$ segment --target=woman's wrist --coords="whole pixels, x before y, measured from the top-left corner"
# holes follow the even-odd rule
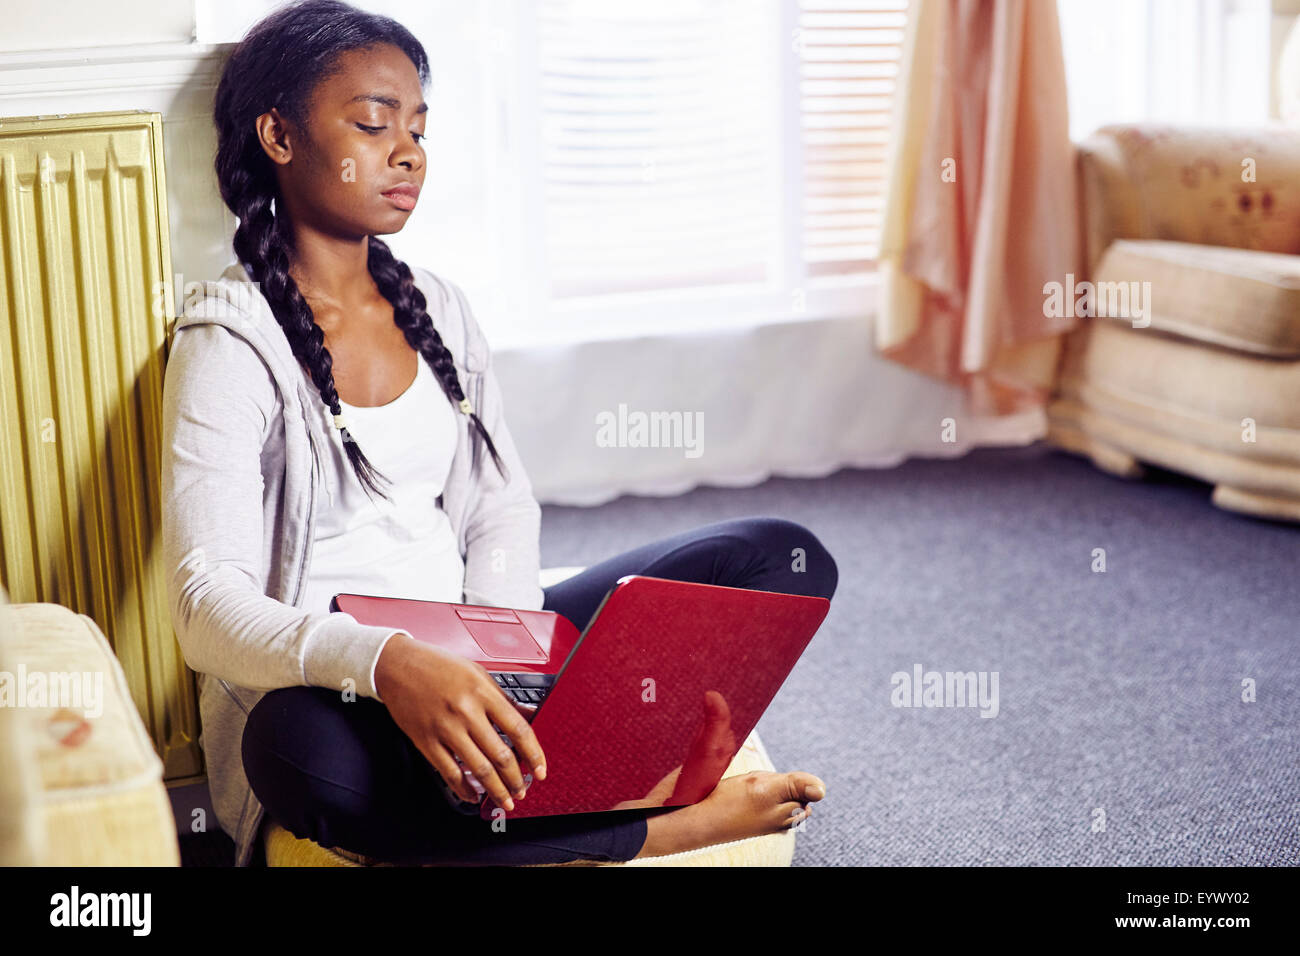
[[[374,685],[381,701],[386,699],[390,690],[403,670],[403,659],[415,642],[408,634],[399,631],[393,633],[384,644],[374,670]]]

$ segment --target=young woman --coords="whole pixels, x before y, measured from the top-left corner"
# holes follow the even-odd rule
[[[618,554],[543,592],[538,583],[540,511],[504,420],[489,349],[457,285],[397,260],[378,236],[402,229],[424,181],[427,63],[423,47],[398,23],[331,0],[310,0],[278,10],[251,30],[229,58],[215,99],[221,196],[239,220],[233,244],[239,262],[177,321],[165,385],[164,539],[173,619],[187,663],[199,673],[204,748],[217,820],[236,840],[238,866],[256,861],[264,815],[323,845],[395,863],[534,863],[660,855],[780,830],[805,818],[825,789],[808,773],[758,773],[722,780],[707,798],[689,807],[511,820],[504,833],[447,805],[440,779],[467,800],[475,797],[457,757],[507,811],[526,796],[525,774],[545,779],[547,760],[521,709],[508,702],[484,669],[389,628],[366,626],[327,605],[339,590],[560,612],[582,629],[617,578],[632,574],[830,597],[838,579],[834,561],[812,533],[792,521],[756,516],[717,522]],[[803,549],[805,565],[791,567],[795,548]],[[516,744],[503,746],[494,723]]]

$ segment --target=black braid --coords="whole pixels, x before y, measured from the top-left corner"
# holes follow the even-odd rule
[[[232,243],[237,256],[268,301],[295,357],[304,367],[333,416],[342,412],[322,329],[290,273],[294,238],[272,206],[279,193],[273,167],[257,139],[255,119],[272,108],[303,126],[315,85],[330,72],[339,53],[387,42],[401,48],[415,65],[422,85],[430,78],[427,57],[421,44],[398,22],[362,11],[338,0],[302,0],[280,8],[251,28],[232,53],[224,69],[215,98],[214,119],[219,136],[215,167],[222,198],[239,220]],[[435,372],[445,393],[458,406],[464,396],[451,358],[427,313],[425,300],[406,265],[394,258],[385,243],[371,236],[368,253],[370,274],[394,309],[395,322]],[[388,497],[378,483],[390,483],[368,460],[347,429],[340,433],[350,462],[365,490]],[[500,472],[504,465],[478,414],[470,413]]]
[[[457,409],[465,397],[453,361],[453,356],[443,343],[427,312],[427,300],[414,281],[411,271],[406,263],[394,257],[386,243],[372,235],[369,239],[368,265],[371,274],[385,298],[393,304],[395,324],[402,330],[407,341],[428,363],[449,399]],[[488,432],[476,410],[471,409],[469,417],[485,443],[503,480],[508,481],[507,470]]]

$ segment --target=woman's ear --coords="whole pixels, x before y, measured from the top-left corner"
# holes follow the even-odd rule
[[[259,115],[255,122],[259,142],[267,156],[278,165],[286,165],[292,158],[292,146],[289,133],[289,123],[279,114],[278,109],[273,107],[269,112]]]

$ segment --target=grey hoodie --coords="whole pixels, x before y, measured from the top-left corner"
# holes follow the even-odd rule
[[[313,684],[376,698],[373,671],[385,642],[398,630],[359,624],[350,614],[299,607],[309,569],[316,502],[332,500],[331,473],[322,456],[338,454],[328,431],[334,427],[323,401],[296,359],[267,302],[240,264],[234,263],[192,299],[176,322],[165,375],[162,480],[162,542],[172,620],[185,661],[198,674],[201,735],[213,805],[220,825],[236,842],[236,866],[248,865],[264,813],[242,772],[241,741],[247,714],[267,690]],[[452,354],[464,393],[486,426],[511,478],[504,482],[469,417],[457,410],[458,442],[439,504],[448,515],[465,564],[464,603],[540,610],[539,561],[540,510],[505,421],[489,347],[459,286],[424,269],[412,268],[435,327]]]

